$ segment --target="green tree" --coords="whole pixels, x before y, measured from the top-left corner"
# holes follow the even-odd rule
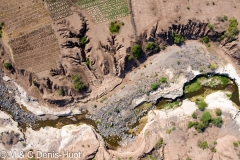
[[[113,21],[115,22],[111,22],[110,25],[109,29],[111,33],[118,33],[120,29],[120,27],[117,22],[118,21]]]
[[[221,117],[216,117],[218,118],[214,118],[212,121],[212,124],[215,126],[220,128],[222,125],[223,121]]]
[[[132,53],[134,57],[139,58],[142,52],[142,49],[140,45],[138,44],[134,44],[132,48],[131,53]]]
[[[85,84],[84,85],[81,81],[81,77],[77,75],[73,75],[72,77],[73,83],[73,87],[77,92],[78,90],[78,92],[86,87]]]
[[[185,39],[184,38],[183,36],[176,33],[173,33],[173,37],[174,41],[175,44],[179,44],[183,43]]]
[[[207,126],[208,126],[212,119],[211,114],[207,111],[203,112],[203,113],[201,117],[201,120],[204,125]]]
[[[6,62],[3,64],[5,68],[9,70],[12,69],[12,64],[8,62]]]

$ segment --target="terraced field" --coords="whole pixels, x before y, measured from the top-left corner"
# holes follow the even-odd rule
[[[4,30],[10,39],[17,37],[21,35],[26,32],[28,32],[44,26],[51,23],[51,19],[47,10],[45,9],[44,4],[41,0],[21,0],[21,2],[14,0],[0,0],[1,5],[0,6],[0,18],[4,23]]]
[[[75,2],[80,8],[81,9],[86,9],[88,13],[89,13],[96,23],[99,23],[122,17],[129,15],[129,9],[128,5],[127,0],[81,0],[77,2]]]
[[[37,73],[57,67],[56,66],[56,58],[58,57],[59,53],[59,49],[58,42],[54,33],[54,31],[50,25],[45,27],[44,27],[33,31],[29,33],[14,39],[9,42],[10,45],[12,49],[13,53],[14,60],[17,67],[18,68],[26,69],[32,72]]]

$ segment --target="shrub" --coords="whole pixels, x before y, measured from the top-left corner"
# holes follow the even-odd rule
[[[192,115],[192,118],[197,119],[197,115],[195,111]]]
[[[201,111],[204,111],[207,106],[207,103],[203,100],[198,100],[195,102],[198,107]]]
[[[161,49],[164,50],[167,48],[164,46],[162,46]]]
[[[90,65],[90,61],[89,58],[86,58],[86,65],[89,66]]]
[[[131,61],[133,58],[133,56],[131,55],[128,56],[128,61]]]
[[[203,112],[203,113],[201,117],[201,120],[205,126],[208,126],[212,119],[211,114],[207,111]]]
[[[212,31],[214,29],[214,25],[209,23],[208,22],[208,26]]]
[[[81,77],[77,75],[73,75],[72,77],[73,83],[73,88],[78,92],[86,87],[85,84],[84,85],[81,81]]]
[[[234,147],[238,147],[239,146],[238,142],[233,142]]]
[[[212,124],[215,126],[220,128],[222,125],[223,121],[221,117],[216,117],[218,118],[214,118],[212,121]]]
[[[209,37],[208,36],[204,36],[202,39],[203,42],[207,44],[208,42],[209,44]]]
[[[5,66],[3,67],[9,70],[13,68],[12,67],[11,63],[7,62],[6,62],[3,64]]]
[[[198,146],[203,149],[207,149],[208,148],[208,144],[207,141],[202,141],[198,143]]]
[[[212,152],[216,153],[216,148],[212,147],[211,150]]]
[[[174,41],[175,44],[179,44],[183,43],[185,39],[184,38],[183,36],[175,33],[173,33],[173,37]]]
[[[152,90],[155,90],[159,87],[159,83],[154,83],[150,85],[150,86]]]
[[[60,96],[64,96],[65,94],[64,90],[62,89],[64,88],[60,88],[58,92]]]
[[[187,6],[187,9],[190,10],[190,8],[191,7]]]
[[[87,37],[85,36],[81,38],[80,37],[79,41],[81,45],[85,46],[87,43]]]
[[[217,64],[213,63],[214,64],[211,64],[207,67],[210,68],[211,70],[215,70],[217,68]]]
[[[217,116],[221,116],[222,112],[221,109],[217,108],[216,110],[215,108],[215,112]]]
[[[188,128],[190,128],[199,124],[199,122],[195,122],[189,121],[188,124]]]
[[[116,20],[115,22],[111,22],[110,25],[109,29],[111,33],[118,33],[120,29],[120,27],[117,22]]]
[[[161,77],[160,82],[162,83],[166,83],[167,82],[167,78],[165,77]]]
[[[228,42],[232,42],[239,33],[238,24],[237,20],[234,18],[233,18],[229,20],[229,24],[227,34],[226,32],[227,40]]]
[[[163,144],[164,146],[163,138],[159,138],[158,142],[155,144],[154,149],[156,150],[161,148],[162,146]]]
[[[186,160],[190,160],[192,159],[188,157],[187,159],[186,157]]]
[[[202,123],[198,123],[198,124],[194,126],[196,130],[200,133],[201,133],[205,130],[206,126]]]
[[[146,51],[153,51],[154,49],[155,52],[159,51],[159,48],[156,43],[152,42],[151,42],[147,44],[146,47]]]
[[[142,52],[142,49],[140,45],[138,44],[134,44],[131,51],[134,57],[139,58]]]

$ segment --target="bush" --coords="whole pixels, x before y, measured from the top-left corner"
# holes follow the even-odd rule
[[[209,23],[208,22],[208,26],[212,31],[214,29],[214,25]]]
[[[198,107],[201,111],[204,111],[207,106],[207,103],[203,100],[198,100],[195,102]]]
[[[157,46],[158,45],[153,42],[151,42],[147,44],[146,47],[146,51],[153,51],[154,49],[155,52],[159,51],[159,47]]]
[[[159,83],[154,83],[150,85],[150,86],[152,90],[155,90],[159,87]]]
[[[161,148],[162,146],[163,144],[164,146],[163,138],[159,138],[158,142],[155,144],[154,149],[156,150]]]
[[[131,53],[132,53],[134,57],[139,58],[142,52],[142,49],[140,45],[138,44],[134,44],[132,48]]]
[[[214,118],[212,121],[212,124],[215,126],[220,128],[222,125],[223,121],[221,117],[216,117],[218,118]]]
[[[90,65],[90,61],[89,58],[86,58],[86,65],[89,66]]]
[[[227,40],[228,42],[232,42],[239,33],[238,24],[237,20],[234,18],[233,18],[229,20],[229,24],[227,34],[226,32]]]
[[[198,146],[203,149],[207,149],[208,148],[208,144],[207,141],[203,141],[199,142]]]
[[[207,44],[208,42],[209,44],[209,37],[208,36],[204,36],[202,39],[203,42]]]
[[[174,41],[175,44],[179,44],[183,43],[185,39],[184,38],[183,36],[175,33],[173,33],[173,37]]]
[[[13,68],[12,67],[11,63],[7,62],[6,62],[3,64],[5,66],[3,67],[9,70]]]
[[[217,108],[216,110],[215,108],[215,112],[217,116],[221,116],[222,112],[221,109]]]
[[[238,147],[238,145],[239,147],[238,142],[233,142],[234,147]]]
[[[212,70],[215,70],[217,68],[217,64],[213,63],[214,64],[210,64],[208,67]]]
[[[161,77],[160,82],[163,83],[167,83],[167,78],[165,77]]]
[[[200,123],[199,122],[195,122],[189,121],[188,124],[188,128],[190,128],[194,126],[196,126]]]
[[[78,92],[86,87],[85,84],[84,85],[81,81],[81,77],[77,75],[73,75],[72,77],[73,83],[73,88]]]
[[[202,123],[198,123],[198,124],[194,126],[196,130],[200,133],[201,133],[205,130],[206,126]]]
[[[128,56],[128,61],[131,61],[133,58],[133,56],[131,55]]]
[[[192,115],[192,118],[197,119],[197,115],[195,111]]]
[[[79,41],[81,45],[85,46],[87,43],[87,37],[85,36],[81,38],[80,37]]]
[[[120,27],[117,22],[116,20],[115,22],[111,22],[110,25],[109,29],[111,33],[118,33],[120,29]]]
[[[60,96],[64,96],[65,94],[64,90],[62,89],[64,88],[60,88],[58,92]]]
[[[206,126],[208,126],[212,119],[211,115],[208,111],[204,111],[206,112],[203,112],[201,119],[202,123]]]

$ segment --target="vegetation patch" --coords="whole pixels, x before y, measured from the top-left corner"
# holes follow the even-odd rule
[[[3,64],[4,68],[5,68],[9,70],[12,69],[12,64],[8,62],[6,62]]]
[[[198,143],[198,147],[200,147],[202,149],[207,149],[208,148],[208,144],[207,141],[201,141]]]
[[[162,109],[166,109],[177,108],[177,107],[181,106],[182,102],[181,104],[181,101],[173,101],[175,102],[168,103],[161,106]]]
[[[76,90],[78,92],[86,87],[84,83],[82,83],[81,78],[79,75],[73,75],[72,78],[73,82],[73,86],[74,90]]]
[[[85,36],[81,37],[83,38],[79,38],[79,43],[84,46],[87,44],[87,37]]]
[[[223,35],[222,34],[221,39],[225,39],[223,38],[227,37],[227,42],[229,42],[229,43],[236,39],[236,36],[239,34],[238,23],[236,18],[233,18],[229,20],[229,24],[227,32]]]
[[[215,112],[217,116],[221,116],[222,114],[222,113],[221,109],[217,108],[216,110],[215,108]]]
[[[174,41],[175,44],[179,44],[183,43],[185,39],[184,38],[182,35],[175,33],[173,33],[173,37]]]
[[[161,148],[164,144],[163,138],[159,138],[158,142],[155,144],[154,149],[157,150]]]
[[[223,121],[221,117],[216,117],[218,118],[213,118],[212,120],[212,124],[217,127],[221,128]]]
[[[1,24],[0,22],[0,38],[2,38],[2,28],[4,25],[3,21]]]
[[[207,44],[207,43],[211,42],[210,41],[208,36],[204,36],[201,41]]]
[[[215,70],[217,68],[217,64],[213,63],[214,64],[210,64],[208,67],[212,70]]]
[[[146,51],[151,51],[158,52],[159,51],[159,47],[156,43],[152,42],[148,42],[150,43],[147,43],[146,47]]]
[[[190,84],[185,87],[184,92],[187,93],[195,92],[201,89],[202,87],[201,82],[198,80],[196,80],[196,81]]]
[[[111,22],[110,25],[109,29],[111,33],[118,33],[120,29],[120,25],[116,22],[118,21],[113,21],[115,22]]]
[[[64,90],[62,89],[64,88],[60,88],[58,92],[60,96],[64,96],[65,94]]]
[[[139,58],[142,52],[143,52],[141,46],[138,44],[134,44],[132,48],[131,52],[134,57]]]
[[[199,109],[199,110],[204,111],[207,106],[207,103],[203,100],[198,100],[195,102]]]

